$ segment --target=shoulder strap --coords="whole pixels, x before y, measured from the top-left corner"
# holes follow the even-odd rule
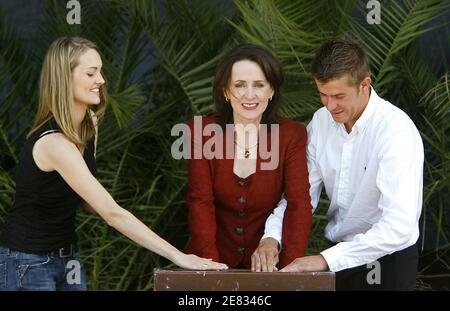
[[[40,138],[49,134],[62,132],[59,130],[49,130],[47,131],[46,131],[42,133],[37,137]]]

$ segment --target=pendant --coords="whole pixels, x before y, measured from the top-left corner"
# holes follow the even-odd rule
[[[246,160],[247,159],[248,159],[250,155],[250,154],[249,150],[245,150],[244,156]]]

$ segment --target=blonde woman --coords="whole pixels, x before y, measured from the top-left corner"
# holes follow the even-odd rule
[[[16,191],[15,202],[7,218],[0,237],[0,272],[5,270],[5,277],[0,277],[0,290],[86,290],[84,271],[76,250],[75,218],[76,210],[82,203],[98,214],[110,225],[140,245],[170,260],[180,267],[199,270],[212,269],[227,269],[226,265],[192,255],[186,255],[161,238],[129,212],[118,205],[95,177],[95,154],[97,134],[97,126],[103,117],[106,105],[106,89],[102,71],[102,62],[98,47],[86,39],[74,37],[58,38],[50,47],[44,61],[41,74],[39,107],[36,119],[22,152],[16,174]],[[78,266],[81,276],[68,278],[68,272]]]

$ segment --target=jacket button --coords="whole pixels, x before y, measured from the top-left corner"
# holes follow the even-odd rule
[[[236,200],[241,204],[244,204],[246,201],[245,197],[241,196]]]
[[[245,248],[243,247],[237,247],[237,252],[242,255],[243,253],[244,255]]]
[[[242,235],[244,231],[244,229],[240,227],[237,227],[235,230],[236,234],[238,235]]]
[[[247,186],[247,182],[244,180],[242,179],[238,181],[238,184],[241,186],[239,187],[245,188]]]
[[[238,216],[239,214],[239,217],[245,217],[246,215],[247,214],[243,211],[239,212]]]

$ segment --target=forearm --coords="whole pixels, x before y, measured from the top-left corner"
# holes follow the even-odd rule
[[[215,234],[216,230],[215,223],[215,218],[212,223],[211,221],[203,221],[193,220],[191,216],[189,221],[190,233],[190,241],[186,250],[188,253],[192,253],[202,257],[208,258],[212,258],[214,260],[220,260],[216,240]]]
[[[176,261],[176,257],[180,255],[181,252],[156,234],[149,228],[128,211],[118,206],[116,206],[107,221],[109,225],[113,227],[120,232],[135,242],[149,250],[172,261]]]
[[[331,271],[337,272],[343,270],[370,263],[384,256],[400,250],[412,245],[417,241],[419,234],[418,224],[410,225],[408,221],[403,220],[404,214],[400,214],[396,217],[395,215],[389,214],[383,217],[375,224],[367,232],[355,235],[350,241],[345,242],[341,242],[334,246],[321,252],[321,254],[326,260]],[[395,225],[391,222],[397,218]]]
[[[308,177],[308,170],[306,160],[306,139],[298,142],[293,150],[286,169],[286,184],[284,196],[287,202],[287,207],[284,214],[282,234],[283,238],[282,251],[280,259],[280,265],[287,264],[295,258],[304,256],[307,247],[308,237],[310,232],[312,221],[311,197],[309,192],[310,188]]]
[[[283,239],[282,250],[280,258],[280,264],[283,266],[289,263],[296,258],[304,256],[307,247],[308,237],[311,229],[312,219],[311,208],[309,204],[304,207],[298,207],[293,201],[292,204],[286,208],[283,224]]]
[[[188,192],[187,204],[189,211],[188,219],[190,235],[190,241],[186,250],[187,252],[192,253],[205,258],[211,258],[215,260],[219,260],[219,254],[216,242],[216,220],[215,209],[212,202],[209,200],[198,199],[194,194],[196,192]]]
[[[200,159],[193,157],[188,160],[188,191],[186,200],[186,204],[189,212],[188,217],[190,240],[185,251],[188,253],[192,253],[202,257],[211,258],[215,260],[219,260],[219,255],[216,243],[216,220],[213,189],[213,174],[211,170],[211,162],[202,156]],[[191,142],[191,150],[197,150],[202,154],[202,141],[195,141],[195,136]],[[194,130],[191,123],[191,130]]]
[[[279,243],[279,247],[281,247],[282,239],[282,225],[285,211],[287,204],[286,199],[282,198],[273,212],[266,221],[264,234],[261,240],[267,238],[274,238]]]

